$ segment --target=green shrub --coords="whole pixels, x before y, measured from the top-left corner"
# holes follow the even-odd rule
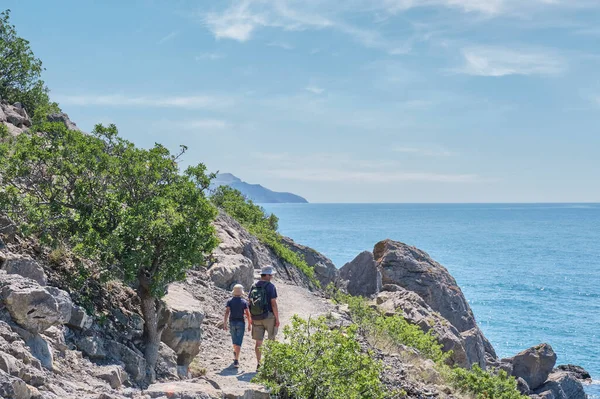
[[[378,308],[370,306],[365,298],[361,297],[343,294],[332,285],[329,285],[327,291],[337,303],[344,303],[348,305],[351,317],[363,334],[372,338],[377,342],[386,341],[396,345],[404,345],[417,349],[424,356],[438,363],[443,363],[451,356],[452,352],[443,352],[443,347],[430,332],[425,333],[418,326],[411,324],[399,314],[391,316],[384,315]]]
[[[278,218],[273,214],[267,215],[264,209],[245,197],[240,191],[227,186],[220,186],[215,191],[211,197],[213,203],[232,217],[245,227],[250,233],[254,235],[264,244],[271,248],[279,258],[297,267],[315,286],[320,286],[319,282],[314,275],[314,269],[308,265],[302,257],[284,245],[278,232]]]
[[[473,394],[478,399],[524,399],[528,396],[521,395],[517,388],[517,383],[514,377],[510,376],[502,369],[496,374],[492,372],[483,370],[475,364],[472,369],[468,370],[456,367],[447,372],[448,377],[450,384],[460,391]]]
[[[316,398],[323,399],[375,399],[388,397],[379,378],[383,366],[367,353],[363,353],[356,339],[356,326],[331,330],[323,318],[307,321],[295,316],[290,326],[284,328],[285,342],[268,341],[265,345],[261,367],[256,377],[256,381],[265,385],[281,398],[308,399]]]
[[[41,113],[47,114],[60,111],[57,104],[50,102],[48,94],[49,90],[41,79],[43,69],[41,60],[35,57],[28,41],[18,36],[14,25],[9,24],[10,9],[0,13],[0,97],[10,103],[21,102],[33,120],[41,120]]]

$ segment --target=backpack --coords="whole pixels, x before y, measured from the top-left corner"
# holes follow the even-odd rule
[[[268,313],[268,299],[266,287],[272,283],[268,283],[261,286],[253,285],[249,293],[249,302],[250,312],[252,316],[259,316]]]

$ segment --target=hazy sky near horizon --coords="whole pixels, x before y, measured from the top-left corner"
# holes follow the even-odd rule
[[[596,0],[181,0],[84,1],[0,0],[0,9],[12,9],[12,21],[47,67],[44,76],[53,97],[82,129],[89,132],[95,123],[115,123],[123,136],[146,148],[159,141],[175,151],[180,143],[189,146],[184,163],[204,162],[211,171],[231,172],[249,183],[259,183],[274,190],[295,192],[315,202],[600,202],[600,1]]]

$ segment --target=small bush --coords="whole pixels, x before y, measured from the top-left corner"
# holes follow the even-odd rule
[[[468,370],[456,367],[447,372],[448,378],[452,386],[462,392],[474,394],[477,399],[524,399],[528,396],[521,395],[517,388],[517,383],[514,377],[510,376],[502,369],[496,374],[492,372],[482,370],[479,366],[475,365],[471,370]]]
[[[386,341],[396,345],[404,345],[417,349],[424,356],[438,363],[443,363],[450,357],[452,353],[442,351],[443,347],[430,332],[425,333],[418,326],[411,324],[399,314],[392,316],[383,315],[378,308],[371,307],[364,298],[350,295],[343,294],[332,285],[327,287],[328,294],[337,302],[347,304],[353,321],[358,327],[363,334],[372,338],[377,342]]]
[[[388,397],[379,378],[382,366],[368,354],[362,352],[359,344],[356,339],[356,326],[331,330],[323,318],[307,321],[295,316],[290,326],[284,328],[285,342],[269,341],[265,344],[263,360],[255,381],[265,385],[281,398],[308,399],[316,398],[323,399],[380,399]]]

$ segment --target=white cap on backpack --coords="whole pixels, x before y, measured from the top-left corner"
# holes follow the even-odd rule
[[[260,274],[263,275],[271,275],[276,274],[274,267],[270,266],[262,266]]]

